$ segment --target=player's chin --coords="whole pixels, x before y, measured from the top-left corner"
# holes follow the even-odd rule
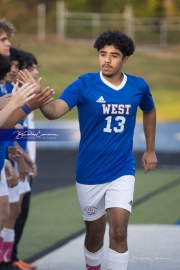
[[[113,75],[113,73],[108,71],[102,71],[102,75],[106,77],[112,77]]]

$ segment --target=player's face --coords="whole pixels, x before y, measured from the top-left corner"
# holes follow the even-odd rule
[[[33,64],[31,68],[28,69],[28,70],[31,74],[34,79],[36,80],[37,78],[37,74],[38,76],[39,72],[37,68],[37,65],[35,64]]]
[[[127,56],[123,58],[123,55],[121,51],[113,46],[114,45],[106,45],[104,48],[100,49],[99,54],[99,61],[103,76],[106,77],[112,78],[113,77],[119,76],[121,73],[122,67],[127,61],[128,60],[128,56]]]
[[[10,54],[10,49],[11,43],[9,42],[9,38],[6,32],[0,32],[0,54],[1,54],[5,56],[9,56]]]
[[[11,62],[11,69],[10,71],[5,78],[5,81],[8,82],[14,82],[16,81],[19,70],[19,62],[16,60],[15,60]]]

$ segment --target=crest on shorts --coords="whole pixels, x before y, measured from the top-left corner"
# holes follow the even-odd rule
[[[88,215],[95,215],[97,211],[97,208],[93,206],[86,206],[84,209],[84,211],[86,211]]]

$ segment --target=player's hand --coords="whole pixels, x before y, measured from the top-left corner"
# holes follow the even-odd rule
[[[32,84],[36,85],[36,89],[35,91],[36,93],[40,93],[41,91],[41,86],[42,78],[40,77],[36,83],[36,81],[32,76],[28,70],[26,68],[23,72],[22,70],[19,71],[17,80],[21,85],[25,85],[23,84],[29,82]]]
[[[28,176],[30,171],[31,171],[31,167],[29,165],[25,160],[23,156],[21,157],[20,157],[16,159],[17,163],[18,170],[19,174],[19,178],[21,181],[25,181],[26,177]]]
[[[11,94],[7,94],[1,97],[0,98],[0,110],[2,110],[9,102],[11,98]]]
[[[29,154],[23,151],[23,157],[26,163],[28,164],[29,168],[29,174],[33,175],[33,178],[37,176],[37,167],[36,163],[31,160],[33,159],[31,159]]]
[[[156,169],[155,168],[157,165],[158,160],[157,159],[156,155],[154,151],[150,152],[148,152],[146,151],[143,156],[142,159],[142,165],[144,169],[145,174],[146,173],[150,170]]]
[[[17,158],[21,156],[22,156],[23,152],[19,149],[16,147],[12,146],[8,146],[8,159],[13,161]]]
[[[54,100],[53,96],[55,92],[54,93],[54,89],[49,89],[51,88],[47,87],[40,92],[41,93],[36,94],[34,98],[30,101],[27,104],[28,107],[32,110],[34,110],[43,106],[46,104],[47,104]]]
[[[26,103],[32,99],[33,99],[35,95],[36,85],[31,83],[30,82],[26,83],[18,89],[19,82],[17,82],[14,87],[12,91],[11,98],[10,102],[14,108],[17,108],[21,107]]]
[[[8,159],[13,161],[15,157],[16,148],[12,146],[9,146],[7,147]]]
[[[12,165],[10,161],[8,159],[5,164],[5,173],[8,187],[12,187],[10,188],[17,186],[18,182],[18,177],[15,170]]]

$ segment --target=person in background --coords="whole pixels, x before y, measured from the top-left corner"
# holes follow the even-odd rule
[[[3,240],[2,229],[9,216],[9,199],[8,194],[9,194],[7,186],[7,181],[5,173],[5,164],[6,152],[6,144],[3,140],[0,143],[1,144],[0,151],[2,167],[0,168],[2,177],[1,183],[0,202],[0,251],[2,251],[3,244]],[[10,39],[14,34],[16,31],[14,25],[8,22],[4,19],[0,19],[0,54],[7,57],[10,55],[10,45],[11,47]],[[0,85],[0,110],[2,110],[8,103],[10,101],[11,95],[7,93],[7,90],[5,89],[4,78],[5,76],[10,69],[10,63],[8,63],[9,65],[9,69],[7,72],[6,67],[6,65],[2,59],[1,57],[1,71],[0,78],[1,76]],[[9,169],[11,166],[11,171],[13,170],[13,166],[9,163]],[[0,256],[0,265],[1,263],[1,254]],[[0,267],[2,267],[1,264]],[[4,73],[3,71],[4,68]]]
[[[24,194],[30,191],[30,185],[28,179],[29,173],[33,171],[36,172],[36,167],[34,163],[30,159],[26,151],[26,146],[27,142],[22,141],[18,142],[8,142],[9,146],[16,146],[23,154],[14,160],[13,164],[16,172],[17,178],[21,179],[15,187],[9,187],[9,196],[10,210],[10,214],[6,222],[2,231],[3,239],[2,257],[3,267],[8,269],[11,262],[11,258],[12,250],[14,243],[15,235],[15,231],[14,229],[16,220],[20,213],[22,201]],[[4,80],[5,86],[7,83],[12,85],[11,89],[8,90],[11,95],[12,88],[14,86],[19,70],[23,68],[23,61],[20,54],[19,50],[14,48],[10,48],[10,54],[9,58],[11,66],[10,72],[6,76]],[[27,269],[22,267],[19,269],[25,270]],[[22,123],[26,122],[22,119]],[[11,268],[13,267],[11,264]]]
[[[17,175],[14,174],[14,171],[10,161],[8,160],[5,163],[5,159],[11,159],[9,160],[14,161],[17,157],[16,153],[13,154],[12,151],[9,151],[9,147],[7,147],[7,142],[1,139],[1,134],[0,137],[0,172],[1,170],[0,179],[0,269],[7,270],[13,269],[19,269],[9,264],[5,265],[2,263],[3,259],[4,242],[5,238],[4,232],[4,228],[9,218],[9,192],[8,187],[12,188],[17,185],[18,181]],[[2,102],[2,107],[0,113],[0,127],[12,116],[13,112],[24,105],[27,101],[35,96],[35,86],[27,84],[22,87],[18,89],[18,82],[12,91],[11,97],[7,105],[4,99],[4,106]],[[10,70],[10,64],[8,58],[0,54],[0,81],[2,78],[3,82],[5,77]],[[8,256],[7,252],[5,256]],[[13,123],[16,124],[16,122]],[[17,156],[20,157],[20,155]]]
[[[15,239],[12,252],[11,258],[12,264],[21,268],[26,267],[30,269],[34,269],[37,267],[33,264],[30,264],[23,261],[18,258],[18,244],[21,238],[28,215],[29,211],[31,194],[31,190],[24,194],[22,201],[20,214],[18,217],[16,221],[15,228]],[[32,53],[21,50],[19,52],[21,57],[23,60],[23,65],[22,69],[28,69],[31,74],[36,81],[38,73],[38,62],[36,58]],[[35,163],[36,157],[36,142],[34,141],[28,141],[27,144],[27,151],[29,155],[31,160]],[[27,127],[29,129],[33,129],[35,128],[34,121],[34,112],[32,111],[33,112],[29,113],[26,119]],[[30,172],[29,177],[29,182],[32,190],[32,184],[34,175]]]

